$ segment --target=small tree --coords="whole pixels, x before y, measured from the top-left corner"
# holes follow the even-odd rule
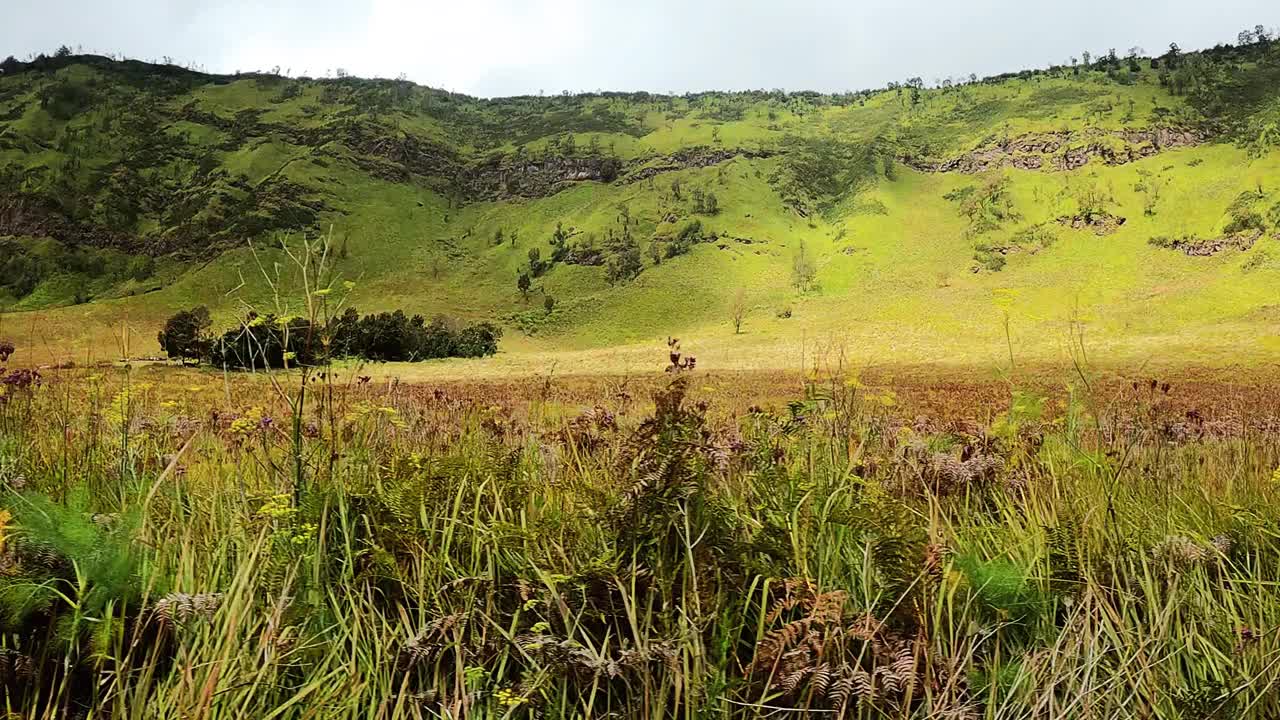
[[[540,248],[533,247],[528,250],[529,267],[531,275],[535,278],[541,276],[545,269],[545,265],[541,258]]]
[[[739,289],[736,293],[731,306],[731,319],[734,326],[735,335],[741,333],[741,327],[748,313],[748,308],[744,289]]]
[[[132,259],[128,263],[126,273],[133,279],[140,282],[149,278],[154,274],[155,266],[155,260],[150,256],[143,255]]]
[[[498,341],[502,336],[502,329],[489,322],[481,322],[464,328],[459,332],[454,344],[454,354],[460,357],[473,358],[494,355],[498,348]]]
[[[546,295],[544,298],[543,304],[546,314],[550,315],[555,308],[556,302],[555,298],[550,295]]]
[[[792,268],[792,282],[795,287],[802,292],[808,291],[816,276],[816,267],[813,260],[808,251],[806,244],[802,239],[793,257]]]
[[[1106,215],[1115,202],[1114,196],[1107,190],[1091,184],[1079,186],[1074,195],[1077,203],[1079,216],[1086,222],[1092,223]]]
[[[531,279],[528,273],[521,272],[518,277],[517,282],[517,286],[523,297],[527,300],[528,293],[531,287]]]
[[[606,279],[611,284],[617,284],[627,282],[633,279],[641,273],[643,269],[642,257],[639,246],[628,233],[611,243],[609,259],[606,264]]]
[[[211,326],[211,318],[207,307],[199,306],[194,308],[176,313],[167,320],[163,329],[157,336],[161,349],[171,358],[180,359],[184,364],[191,359],[197,361],[208,354],[211,341],[209,334]]]

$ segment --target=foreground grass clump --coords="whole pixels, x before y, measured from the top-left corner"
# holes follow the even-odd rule
[[[1007,411],[990,421],[908,417],[890,393],[835,374],[814,378],[789,406],[731,414],[690,396],[701,372],[675,371],[649,403],[618,390],[586,408],[557,403],[552,384],[520,407],[443,390],[317,372],[231,377],[192,371],[166,373],[53,371],[6,387],[0,402],[0,470],[5,524],[0,582],[0,666],[5,704],[15,716],[143,718],[346,717],[750,717],[801,710],[843,717],[1274,717],[1280,710],[1280,585],[1280,415],[1262,404],[1214,417],[1170,410],[1177,388],[1143,382],[1109,397],[1082,379],[1061,408],[1025,392],[1011,393]]]

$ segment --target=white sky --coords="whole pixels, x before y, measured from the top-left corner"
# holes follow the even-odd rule
[[[930,83],[938,77],[993,74],[1066,61],[1070,56],[1138,46],[1157,53],[1175,40],[1184,50],[1233,41],[1241,28],[1280,23],[1280,6],[1273,0],[859,0],[360,0],[205,1],[201,0],[4,0],[0,18],[0,56],[52,51],[61,44],[155,61],[165,56],[215,73],[280,68],[321,77],[339,68],[360,76],[396,77],[402,73],[418,83],[483,96],[594,90],[692,91],[714,89],[856,90],[919,75]]]

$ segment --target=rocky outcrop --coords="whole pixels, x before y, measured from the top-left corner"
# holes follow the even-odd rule
[[[351,151],[349,160],[374,177],[394,182],[405,182],[417,177],[433,180],[437,183],[452,186],[463,171],[464,163],[456,153],[447,147],[407,133],[389,131],[379,126],[362,123],[349,123],[329,133],[328,139],[338,141]]]
[[[338,134],[332,126],[305,127],[263,122],[260,117],[267,111],[263,109],[245,109],[228,118],[200,109],[197,103],[190,101],[170,117],[174,119],[215,128],[226,134],[227,138],[219,147],[223,150],[236,150],[252,139],[278,137],[294,145],[309,147],[318,147],[335,138]]]
[[[687,148],[668,155],[641,159],[625,163],[615,157],[592,152],[580,155],[509,153],[496,153],[478,161],[470,161],[447,146],[382,124],[345,119],[320,127],[300,128],[261,121],[262,110],[244,110],[230,118],[203,111],[193,102],[182,107],[173,118],[220,129],[227,137],[220,149],[233,150],[256,138],[275,137],[294,145],[315,148],[328,157],[342,157],[373,177],[392,182],[424,181],[439,191],[471,201],[491,201],[515,198],[532,198],[549,196],[582,181],[635,183],[666,172],[713,166],[738,157],[766,157],[773,154],[767,151],[704,147]]]
[[[586,181],[613,182],[621,172],[622,164],[617,158],[600,155],[574,156],[547,155],[535,158],[521,155],[495,155],[481,162],[465,167],[458,176],[456,184],[468,198],[479,200],[496,200],[514,197],[543,197],[551,195],[575,183]]]
[[[139,252],[143,243],[137,238],[98,226],[84,223],[76,223],[66,219],[54,206],[34,196],[14,195],[0,195],[0,237],[9,236],[49,237],[69,245],[87,245],[113,248],[128,252]]]
[[[664,173],[715,166],[738,157],[758,158],[773,155],[767,151],[724,148],[692,147],[667,155],[640,159],[624,163],[614,157],[599,155],[573,156],[546,155],[538,157],[519,155],[497,155],[466,167],[461,172],[457,184],[468,198],[483,200],[496,200],[513,197],[542,197],[556,193],[578,182],[588,181],[629,184],[643,181]]]
[[[1096,212],[1086,215],[1061,216],[1056,220],[1060,225],[1077,230],[1090,230],[1100,237],[1113,233],[1126,223],[1126,218],[1106,213]]]
[[[1162,248],[1176,250],[1192,257],[1204,257],[1216,255],[1228,250],[1249,250],[1264,233],[1260,230],[1251,230],[1208,239],[1196,238],[1192,236],[1186,236],[1179,238],[1157,237],[1151,239],[1150,244]]]
[[[925,172],[955,172],[969,174],[1004,168],[1032,170],[1064,171],[1077,169],[1095,160],[1111,166],[1121,165],[1158,154],[1164,150],[1201,144],[1207,140],[1206,134],[1195,130],[1168,128],[1146,130],[1090,130],[1079,132],[1032,133],[986,145],[957,157],[945,160],[937,160],[905,157],[901,160],[912,168]]]
[[[663,173],[695,168],[709,167],[740,157],[753,159],[770,157],[774,154],[772,151],[725,148],[695,147],[681,150],[669,155],[643,159],[630,163],[621,181],[628,184],[643,181]]]
[[[156,256],[177,254],[189,257],[207,257],[230,245],[274,231],[314,231],[319,215],[332,210],[319,192],[275,177],[254,187],[239,181],[187,187],[167,197],[168,206],[163,216],[166,229],[142,233],[119,230],[90,222],[78,222],[68,217],[53,201],[37,195],[0,194],[0,236],[49,237],[66,245],[116,249],[125,253]],[[222,208],[221,212],[210,213],[209,208]]]

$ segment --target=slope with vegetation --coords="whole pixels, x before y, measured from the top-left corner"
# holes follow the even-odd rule
[[[1280,188],[1270,186],[1280,167],[1280,46],[1264,31],[1249,31],[1230,46],[1144,57],[1136,50],[1005,76],[941,81],[929,89],[917,78],[879,90],[832,95],[798,92],[701,93],[678,97],[624,92],[483,100],[390,80],[288,78],[275,73],[209,75],[175,67],[69,53],[0,62],[0,308],[12,313],[0,322],[51,351],[150,354],[155,331],[172,312],[204,303],[220,321],[242,316],[246,306],[287,316],[298,308],[289,250],[303,237],[322,237],[340,279],[357,283],[360,308],[502,323],[512,352],[607,348],[683,332],[707,338],[713,355],[726,364],[749,347],[757,364],[790,362],[799,338],[840,335],[887,361],[977,357],[1002,341],[1007,314],[1030,354],[1051,352],[1063,323],[1087,317],[1094,337],[1118,357],[1171,349],[1205,353],[1227,341],[1255,351],[1274,330],[1280,275]]]

